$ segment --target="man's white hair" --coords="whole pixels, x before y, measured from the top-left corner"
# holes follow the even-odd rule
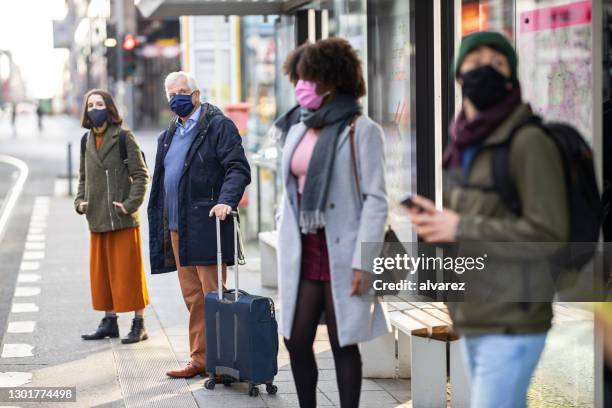
[[[180,78],[185,78],[192,93],[199,88],[197,82],[193,76],[189,73],[182,71],[175,71],[177,72],[172,72],[166,76],[164,83],[167,97],[168,95],[168,88],[173,84]]]

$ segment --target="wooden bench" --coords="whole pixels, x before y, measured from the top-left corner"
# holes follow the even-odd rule
[[[446,307],[442,302],[407,302],[397,297],[387,296],[385,301],[393,330],[390,334],[361,345],[364,377],[379,378],[411,378],[412,402],[414,407],[444,407],[448,402],[447,390],[450,383],[450,400],[452,407],[469,407],[470,395],[470,385],[458,337],[451,332],[452,323]],[[553,324],[593,320],[592,312],[579,306],[565,303],[554,303],[553,307],[554,315]]]
[[[393,329],[391,333],[368,343],[362,344],[362,353],[364,377],[385,378],[411,378],[412,402],[414,407],[441,407],[447,404],[447,384],[450,380],[452,407],[469,407],[469,383],[457,337],[451,331],[452,323],[447,309],[442,302],[407,302],[397,297],[387,296],[385,298],[391,324]],[[395,349],[395,353],[388,352]]]
[[[262,286],[267,287],[275,288],[278,286],[277,263],[277,249],[278,233],[275,229],[274,231],[267,231],[258,233],[260,256],[260,260],[261,282]]]

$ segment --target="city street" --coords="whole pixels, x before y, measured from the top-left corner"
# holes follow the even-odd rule
[[[76,120],[60,116],[46,119],[44,132],[38,134],[33,116],[18,117],[17,131],[14,135],[5,117],[0,122],[0,152],[22,159],[28,164],[30,175],[11,217],[0,251],[0,327],[8,329],[1,333],[0,387],[25,385],[29,387],[54,386],[76,387],[77,402],[53,403],[53,406],[80,407],[296,407],[297,401],[287,353],[280,340],[279,373],[275,380],[279,390],[277,395],[269,396],[263,391],[259,397],[248,397],[246,386],[218,387],[212,391],[203,389],[203,379],[173,380],[166,377],[164,372],[185,364],[189,359],[187,333],[187,315],[175,274],[152,276],[146,268],[152,305],[145,312],[145,322],[150,338],[141,344],[125,346],[118,339],[86,342],[79,335],[94,330],[102,315],[91,310],[88,273],[89,239],[85,220],[74,212],[71,198],[65,196],[66,182],[60,176],[66,173],[67,142],[77,146],[82,133]],[[410,406],[410,383],[406,380],[365,380],[362,389],[362,406],[391,407]],[[320,368],[318,402],[320,406],[339,406],[331,353],[324,328],[320,326],[315,347]],[[247,248],[247,265],[241,270],[241,287],[254,293],[276,297],[276,292],[260,286],[258,250],[250,244]],[[155,153],[155,132],[142,132],[137,135],[151,166]],[[128,332],[132,316],[126,314],[119,317],[121,336]],[[6,181],[11,179],[12,169],[1,165],[3,195],[7,190]],[[147,224],[142,225],[145,255],[147,260]],[[11,404],[11,406],[41,406],[33,403]],[[229,287],[233,285],[233,273],[229,273]],[[141,217],[146,221],[146,212],[143,207]],[[78,152],[73,148],[75,161]]]
[[[190,407],[497,408],[503,406],[538,408],[612,408],[612,303],[612,264],[599,244],[612,241],[612,42],[612,0],[23,0],[0,2],[0,408],[49,407]],[[246,264],[227,271],[227,289],[236,289],[236,302],[206,297],[217,285],[211,271],[220,258],[230,264],[233,243],[229,219],[215,240],[215,220],[239,211],[240,243]],[[175,249],[184,268],[166,274]],[[75,211],[79,175],[86,181]],[[156,181],[145,188],[147,168]],[[80,157],[84,147],[88,153],[81,172]],[[238,288],[254,296],[239,297]]]

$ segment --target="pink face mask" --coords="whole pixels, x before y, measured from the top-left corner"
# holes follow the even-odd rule
[[[299,105],[305,108],[315,110],[321,106],[326,95],[318,95],[316,92],[316,83],[310,81],[298,80],[295,89],[295,93],[297,101]]]

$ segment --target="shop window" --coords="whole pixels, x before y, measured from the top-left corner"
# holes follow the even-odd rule
[[[592,98],[592,41],[591,22],[592,6],[590,0],[463,0],[462,5],[461,24],[463,36],[479,30],[491,30],[503,32],[515,43],[519,59],[519,78],[521,82],[524,99],[530,102],[535,111],[547,119],[569,122],[578,128],[588,141],[592,142],[593,125]]]
[[[513,16],[514,0],[463,0],[461,12],[461,31],[463,36],[474,32],[481,31],[491,30],[503,32],[511,38],[513,37]]]
[[[369,115],[383,127],[385,133],[387,189],[391,223],[404,241],[415,240],[406,212],[399,204],[402,198],[409,194],[416,193],[416,135],[414,111],[415,101],[414,73],[415,69],[414,16],[414,1],[396,0],[373,0],[368,2],[368,95]]]

